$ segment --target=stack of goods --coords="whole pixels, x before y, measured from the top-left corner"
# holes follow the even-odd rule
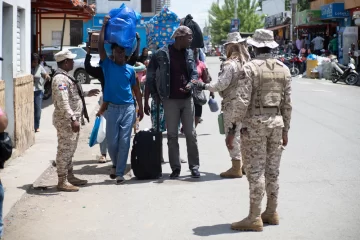
[[[125,48],[125,52],[126,56],[131,56],[134,51],[135,51],[137,43],[136,36],[136,26],[141,17],[141,15],[135,12],[133,9],[129,8],[123,3],[120,8],[112,9],[109,13],[110,18],[106,27],[105,32],[105,41],[108,43],[115,43],[120,46]]]
[[[99,32],[100,31],[89,31],[88,34],[88,38],[89,40],[88,47],[89,45],[91,49],[98,49]]]
[[[164,46],[173,42],[173,38],[172,40],[171,37],[173,33],[179,26],[180,20],[176,14],[171,11],[165,6],[161,11],[161,12],[156,15],[147,22],[145,24],[147,31],[147,42],[148,46],[155,44],[159,48]]]

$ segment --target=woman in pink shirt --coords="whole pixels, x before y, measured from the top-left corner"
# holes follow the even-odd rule
[[[194,58],[196,62],[196,64],[198,75],[198,80],[204,82],[204,83],[208,83],[208,75],[207,73],[205,64],[201,61],[199,59],[199,51],[198,49],[194,49]],[[202,114],[202,105],[201,105],[194,103],[195,107],[195,127],[197,126],[200,121]]]

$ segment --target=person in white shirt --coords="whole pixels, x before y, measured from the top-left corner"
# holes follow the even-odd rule
[[[312,42],[314,45],[314,53],[317,55],[321,55],[321,50],[325,47],[323,46],[324,42],[324,38],[323,38],[319,36],[315,37],[312,41]]]

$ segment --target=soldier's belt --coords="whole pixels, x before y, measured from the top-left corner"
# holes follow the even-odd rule
[[[279,109],[276,107],[265,107],[262,109],[262,113],[261,114],[260,108],[256,108],[253,110],[253,114],[255,115],[268,114],[279,114]]]

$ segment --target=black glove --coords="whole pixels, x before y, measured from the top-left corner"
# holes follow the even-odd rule
[[[201,90],[205,90],[205,88],[206,84],[200,81],[193,80],[192,82],[195,86],[196,88]]]

